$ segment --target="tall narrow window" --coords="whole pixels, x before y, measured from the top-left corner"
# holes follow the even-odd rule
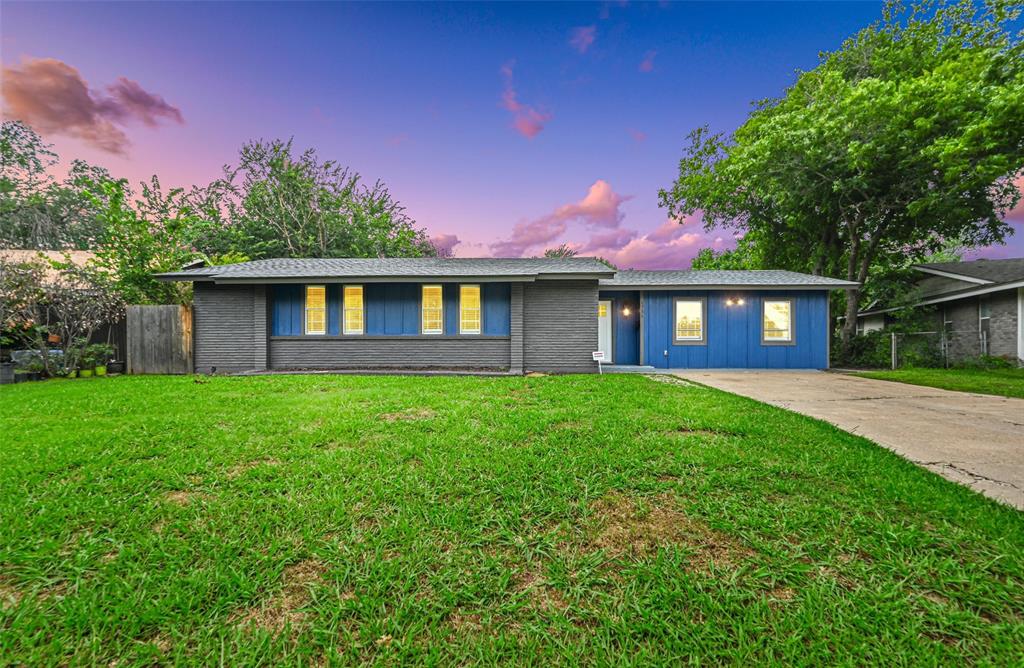
[[[364,311],[363,286],[344,286],[344,314],[343,323],[344,327],[343,331],[345,335],[356,334],[362,334],[364,329]]]
[[[305,308],[305,333],[309,335],[324,335],[326,332],[326,287],[322,285],[306,285]]]
[[[704,299],[676,299],[675,304],[674,339],[677,343],[700,343],[704,341]]]
[[[443,291],[441,285],[422,285],[422,312],[421,317],[423,334],[443,334]]]
[[[460,285],[460,334],[481,334],[481,294],[479,285]]]
[[[762,342],[767,343],[791,343],[793,339],[792,318],[792,300],[763,300],[763,333]]]

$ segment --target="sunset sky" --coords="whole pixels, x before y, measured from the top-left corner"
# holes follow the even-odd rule
[[[4,115],[29,121],[66,161],[79,156],[135,183],[156,173],[166,185],[187,186],[216,178],[246,140],[294,137],[296,145],[350,166],[370,181],[382,179],[423,228],[460,256],[530,256],[563,242],[627,268],[685,268],[700,247],[730,247],[731,232],[705,232],[698,221],[670,224],[657,204],[657,190],[672,183],[686,134],[698,125],[731,131],[743,121],[753,100],[781,94],[797,70],[815,67],[818,51],[836,49],[844,38],[879,17],[881,3],[364,4],[34,3],[0,3]],[[1018,231],[1006,246],[981,251],[987,257],[1024,256],[1024,207],[1009,217]]]

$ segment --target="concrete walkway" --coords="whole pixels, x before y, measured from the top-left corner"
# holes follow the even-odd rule
[[[963,484],[990,497],[1024,510],[1024,400],[950,391],[826,372],[696,370],[676,373],[685,379],[784,408],[829,422],[849,432],[863,436],[950,480]]]

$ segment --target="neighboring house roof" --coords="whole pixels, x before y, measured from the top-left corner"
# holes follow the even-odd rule
[[[73,250],[46,250],[24,249],[0,249],[0,259],[14,263],[38,260],[42,256],[50,260],[61,262],[68,260],[76,266],[83,266],[96,255],[91,251]],[[60,272],[48,266],[44,277],[49,281],[55,280]]]
[[[833,289],[858,286],[856,282],[781,270],[707,270],[655,271],[621,270],[613,278],[600,280],[601,288],[634,289],[704,288],[709,289],[758,288]]]
[[[1024,258],[1010,258],[997,260],[979,260],[964,262],[927,263],[912,266],[926,275],[943,277],[951,279],[945,289],[925,293],[913,306],[918,307],[932,305],[1024,287]],[[858,317],[892,312],[902,307],[886,307],[873,303],[866,310],[859,312]]]
[[[304,281],[312,279],[338,279],[371,281],[381,281],[407,278],[445,280],[467,279],[529,281],[539,278],[601,278],[614,276],[614,270],[596,258],[575,257],[571,258],[296,258],[267,259],[220,266],[191,268],[157,275],[161,280],[188,280],[211,281],[218,283],[275,282]]]
[[[925,273],[949,276],[955,278],[975,279],[974,282],[997,283],[1024,280],[1024,258],[1010,258],[1008,259],[981,259],[972,261],[960,262],[927,263],[914,265],[914,268]]]

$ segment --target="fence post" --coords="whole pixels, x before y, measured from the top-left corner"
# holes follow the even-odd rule
[[[891,334],[891,369],[896,370],[898,365],[897,344],[897,335],[894,331]]]

